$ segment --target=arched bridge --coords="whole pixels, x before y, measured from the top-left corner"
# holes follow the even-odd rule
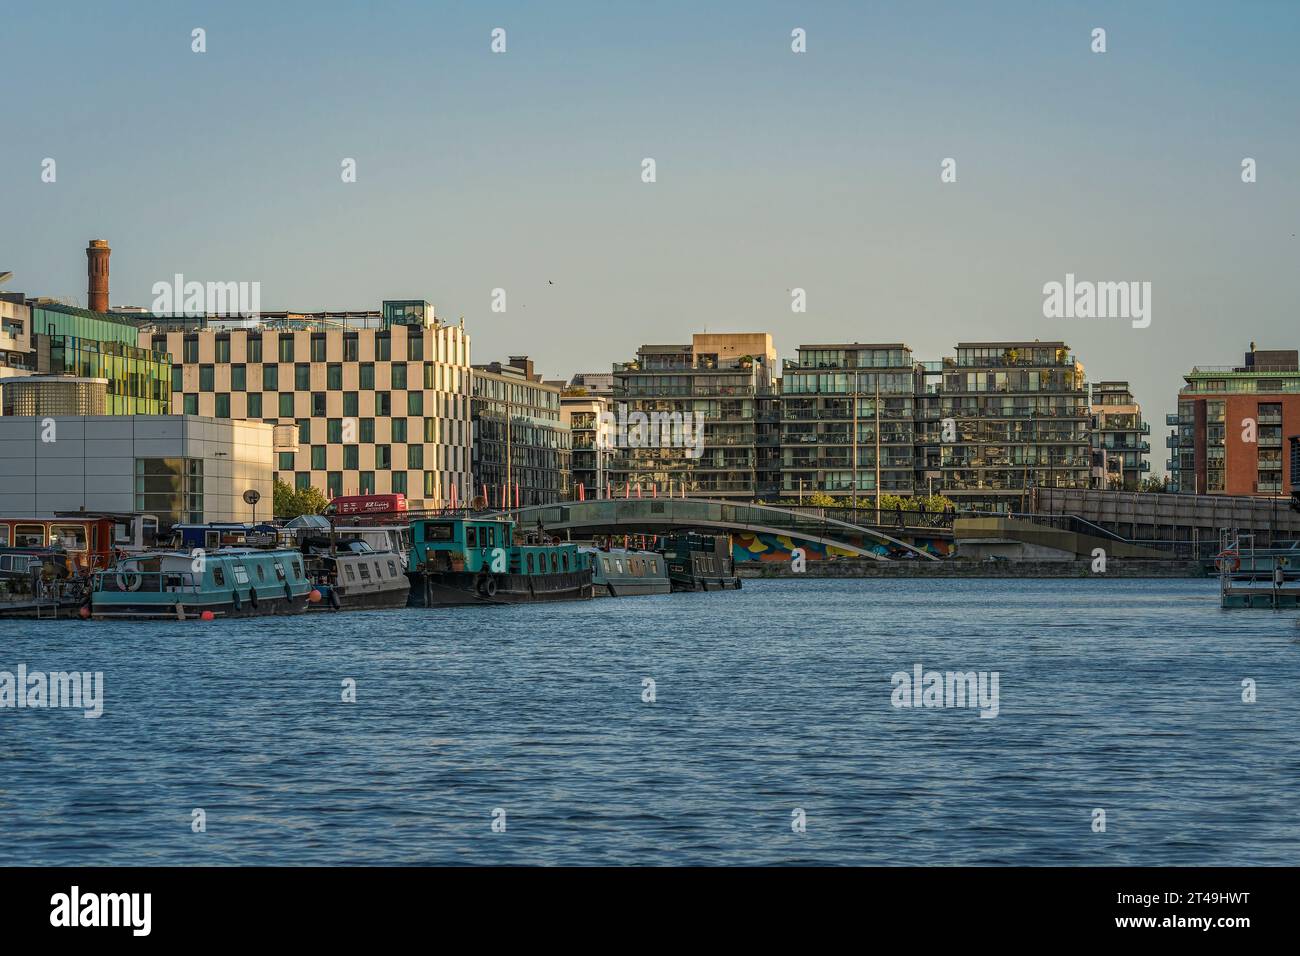
[[[864,557],[889,560],[873,550],[868,541],[915,553],[919,559],[938,560],[935,555],[877,529],[787,508],[705,499],[608,499],[526,507],[508,512],[524,530],[538,525],[553,533],[569,531],[593,534],[664,533],[674,531],[714,529],[783,535],[796,540],[834,547]]]

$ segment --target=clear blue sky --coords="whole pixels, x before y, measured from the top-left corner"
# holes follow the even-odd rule
[[[477,362],[528,352],[548,376],[606,369],[645,342],[686,341],[693,330],[771,330],[785,356],[801,342],[905,340],[923,360],[941,358],[958,340],[1065,338],[1094,378],[1131,378],[1153,424],[1153,469],[1163,467],[1163,418],[1189,365],[1235,363],[1252,338],[1262,347],[1300,347],[1295,290],[1300,224],[1300,3],[505,3],[3,2],[5,123],[0,161],[0,267],[17,273],[8,288],[34,294],[83,296],[86,240],[111,241],[113,303],[149,305],[151,284],[181,271],[190,279],[261,281],[264,309],[377,308],[381,298],[428,298],[446,318],[466,317]],[[1088,279],[1153,282],[1153,325],[1138,331],[1122,320],[1043,319],[1041,286],[1069,272]],[[807,289],[808,314],[792,314],[788,288]],[[939,184],[942,158],[957,159],[958,183]],[[791,28],[807,29],[808,53],[790,53]],[[508,53],[491,54],[489,32],[507,29]],[[358,183],[340,182],[342,158],[358,160]],[[489,311],[492,288],[507,289],[508,313]],[[1092,28],[1107,29],[1108,53],[1090,52]],[[40,182],[42,158],[57,159],[58,183]],[[1241,183],[1240,161],[1257,159],[1259,182]],[[190,52],[192,28],[206,28],[208,53]],[[658,183],[641,183],[640,161],[656,158]]]

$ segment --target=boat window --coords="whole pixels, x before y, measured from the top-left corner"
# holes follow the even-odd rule
[[[10,529],[8,524],[0,524],[0,546],[8,547],[9,543],[9,539]]]
[[[389,568],[390,576],[394,578],[398,577],[398,573],[395,562],[390,559],[387,563]]]
[[[469,548],[475,548],[478,546],[477,537],[477,528],[472,526],[467,526],[465,530],[466,540],[466,546]]]
[[[85,526],[69,525],[61,525],[51,527],[51,535],[52,541],[57,538],[59,546],[70,551],[85,551],[87,545],[86,530]]]
[[[527,553],[525,558],[526,564],[526,569],[528,574],[532,574],[534,571],[534,555],[530,552]]]
[[[448,524],[426,524],[424,530],[424,539],[426,542],[437,541],[449,541],[453,539],[453,527]]]
[[[0,557],[0,571],[4,571],[11,570],[12,564],[12,557],[5,555],[7,556]]]
[[[606,574],[607,575],[611,573],[611,560],[607,557],[605,557],[601,559],[602,561],[603,569]]]
[[[286,581],[286,575],[282,563],[277,561],[274,565],[277,580],[281,582]]]
[[[569,570],[569,562],[567,553],[563,553],[561,556],[561,565],[562,569],[566,571]]]
[[[353,566],[347,563],[344,567],[348,580],[354,582],[356,578]]]
[[[264,569],[262,565],[258,564],[254,566],[257,574],[258,581],[265,581]]]
[[[295,577],[300,578],[304,577],[301,563],[299,559],[296,558],[292,560],[292,565]]]
[[[374,567],[376,580],[382,580],[383,576],[381,565],[379,561],[374,561]]]
[[[618,573],[623,574],[624,570],[623,564],[621,560],[616,558],[615,563]]]
[[[225,582],[223,568],[218,565],[214,565],[213,570],[213,580],[215,585],[219,587],[223,587]]]
[[[14,541],[16,547],[45,547],[45,529],[43,525],[17,525],[14,529]]]
[[[369,567],[365,564],[361,562],[358,566],[358,569],[362,582],[369,582],[370,580]]]
[[[239,584],[247,585],[250,581],[245,567],[241,564],[236,564],[232,566],[232,570],[235,580]]]

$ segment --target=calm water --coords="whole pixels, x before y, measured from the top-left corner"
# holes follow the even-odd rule
[[[0,670],[100,670],[106,678],[105,713],[93,721],[72,710],[0,710],[0,863],[75,864],[585,863],[1072,864],[1300,864],[1300,699],[1297,612],[1219,611],[1215,581],[752,581],[742,591],[502,609],[386,612],[210,624],[63,624],[0,621]],[[999,671],[1000,715],[982,720],[974,709],[894,709],[889,675],[920,662],[928,669]],[[1257,680],[1258,702],[1243,704],[1241,680]],[[1091,832],[1092,809],[1107,809],[1107,832]],[[357,703],[340,702],[344,678],[357,681]],[[207,833],[190,831],[195,807],[207,811]],[[807,833],[791,832],[792,809],[806,811]],[[506,810],[506,833],[491,832],[493,809]],[[656,681],[654,704],[642,702],[644,677]]]

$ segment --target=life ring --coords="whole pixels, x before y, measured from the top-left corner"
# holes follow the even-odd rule
[[[484,572],[481,572],[475,580],[474,587],[477,592],[481,595],[485,593],[486,586],[489,579],[488,575]]]
[[[328,601],[331,607],[337,612],[340,608],[341,602],[336,588],[330,587],[328,594]]]
[[[240,612],[242,609],[242,602],[237,589],[232,589],[231,597],[233,609],[236,613]]]
[[[1226,570],[1233,572],[1239,570],[1241,563],[1240,557],[1234,552],[1224,552],[1219,555],[1218,566],[1220,571]]]
[[[124,591],[135,592],[141,587],[143,575],[138,571],[128,570],[123,569],[118,571],[116,575],[116,583],[119,591]]]
[[[497,581],[493,578],[488,578],[483,585],[482,593],[489,598],[495,597],[497,593],[498,589]]]
[[[258,607],[258,598],[256,590],[254,587],[249,587],[249,600],[251,607],[256,611]]]

